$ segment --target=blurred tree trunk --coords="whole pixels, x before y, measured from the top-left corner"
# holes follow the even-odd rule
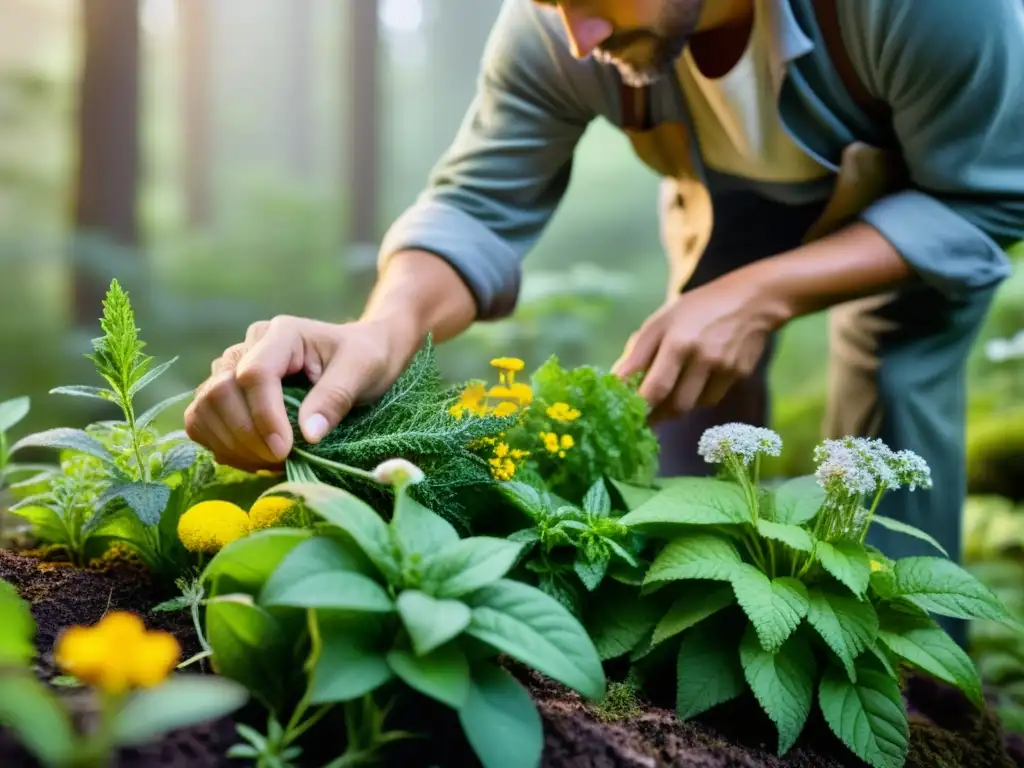
[[[379,57],[378,0],[348,0],[348,39],[343,49],[349,54],[345,65],[348,95],[345,114],[348,142],[345,160],[347,175],[343,196],[348,210],[348,227],[347,234],[349,261],[350,296],[360,305],[372,284],[378,239],[380,145],[379,132],[381,78]]]
[[[95,236],[124,247],[124,252],[130,252],[139,244],[135,209],[139,159],[139,44],[138,3],[134,0],[82,0],[83,53],[77,121],[77,152],[78,166],[74,194],[75,245],[73,249],[73,319],[78,326],[93,326],[101,310],[101,301],[111,278],[109,265],[90,264],[97,249],[82,242],[82,235]]]
[[[288,54],[284,111],[286,123],[288,157],[291,170],[297,181],[310,179],[313,167],[313,89],[312,85],[313,63],[312,0],[288,0],[287,23],[287,48]]]
[[[212,153],[212,11],[209,0],[178,0],[177,6],[179,19],[182,93],[183,177],[184,195],[187,221],[191,227],[202,228],[211,222],[213,211],[211,183]]]

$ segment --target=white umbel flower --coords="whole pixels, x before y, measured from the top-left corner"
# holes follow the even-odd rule
[[[721,464],[733,457],[747,467],[757,456],[777,456],[781,454],[782,442],[780,435],[769,429],[736,422],[708,428],[702,435],[698,444],[698,453],[709,464]]]

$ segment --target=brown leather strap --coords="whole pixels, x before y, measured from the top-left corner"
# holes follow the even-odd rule
[[[640,131],[646,131],[653,127],[653,122],[651,116],[649,87],[634,88],[623,82],[620,89],[620,97],[622,108],[622,114],[623,128],[627,130]]]
[[[842,36],[837,10],[837,0],[813,0],[817,20],[834,66],[853,100],[870,118],[881,126],[889,127],[891,123],[891,110],[887,104],[871,94],[855,70]]]

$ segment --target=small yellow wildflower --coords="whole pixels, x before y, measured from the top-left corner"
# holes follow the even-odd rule
[[[533,399],[532,387],[528,384],[516,382],[509,387],[511,397],[515,398],[521,406],[525,407],[532,403]]]
[[[529,455],[526,451],[511,448],[507,443],[501,442],[494,446],[493,457],[489,461],[492,475],[496,480],[503,481],[511,480],[514,476],[517,468],[517,462]]]
[[[225,501],[214,500],[202,502],[193,506],[180,517],[178,524],[178,536],[184,546],[191,552],[215,553],[228,544],[247,534],[250,529],[250,518],[243,509],[232,503]]]
[[[500,403],[493,408],[492,412],[495,417],[503,418],[515,414],[519,409],[517,405],[512,402],[506,401]]]
[[[570,434],[565,434],[560,436],[552,432],[541,432],[539,435],[543,442],[546,450],[552,454],[557,454],[560,459],[566,457],[566,451],[575,446],[574,438]]]
[[[284,497],[274,496],[265,496],[256,500],[249,510],[249,521],[251,530],[259,530],[270,528],[279,523],[297,506],[295,500]]]
[[[471,383],[460,393],[459,400],[449,408],[449,413],[456,418],[462,418],[464,414],[481,415],[487,412],[485,403],[486,391],[484,384],[480,383]]]
[[[63,631],[55,646],[55,659],[62,670],[84,683],[96,686],[111,694],[121,694],[132,688],[145,688],[159,685],[172,672],[181,654],[181,648],[174,636],[164,631],[148,631],[140,618],[134,614],[126,612],[111,612],[93,627],[75,626]]]
[[[525,366],[524,361],[518,358],[506,357],[501,357],[490,360],[491,366],[499,370],[499,380],[501,384],[509,387],[513,386],[515,379],[515,373],[522,371]]]
[[[579,418],[581,415],[580,411],[563,402],[557,402],[546,409],[546,415],[553,420],[565,423],[571,422]]]

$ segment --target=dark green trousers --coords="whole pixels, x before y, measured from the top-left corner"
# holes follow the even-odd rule
[[[829,313],[828,404],[821,437],[861,436],[882,438],[893,450],[909,449],[923,457],[932,470],[932,489],[889,492],[878,512],[920,528],[940,542],[954,561],[960,562],[962,513],[966,490],[965,451],[966,394],[964,365],[990,305],[993,291],[957,302],[921,283],[892,294],[877,296],[834,307]],[[746,192],[728,194],[715,201],[716,222],[710,242],[684,293],[748,263],[798,247],[803,234],[820,212],[820,205],[784,206]],[[701,408],[676,421],[664,423],[655,428],[662,446],[661,475],[706,474],[712,470],[696,453],[697,442],[706,428],[735,420],[764,427],[771,424],[767,374],[772,355],[771,344],[754,374],[740,383],[715,407]],[[917,539],[873,526],[867,540],[891,557],[941,554]],[[966,645],[966,623],[943,619],[942,624],[961,645]],[[822,361],[808,358],[798,361],[812,372]]]

